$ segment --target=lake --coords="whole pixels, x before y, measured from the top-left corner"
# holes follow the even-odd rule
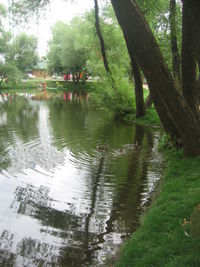
[[[35,95],[27,94],[5,95],[1,102],[0,125],[0,266],[78,266],[108,266],[107,259],[113,256],[119,247],[138,227],[141,212],[162,173],[162,158],[157,149],[160,133],[159,129],[124,124],[115,119],[111,113],[92,108],[88,101],[88,95],[80,96],[76,94],[51,94],[41,99]]]

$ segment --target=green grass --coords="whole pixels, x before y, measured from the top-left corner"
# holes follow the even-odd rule
[[[147,126],[151,125],[156,126],[161,126],[161,123],[156,111],[154,107],[153,106],[147,109],[144,116],[140,118],[136,118],[135,116],[136,114],[136,110],[134,109],[132,109],[132,112],[130,112],[124,115],[123,120],[125,122],[130,124],[131,123],[136,123],[140,125]]]
[[[82,92],[85,92],[92,91],[94,86],[94,83],[90,82],[86,83],[76,83],[70,82],[66,83],[65,81],[58,81],[50,80],[46,80],[46,86],[50,88],[56,88],[59,90]],[[30,89],[37,89],[41,88],[41,83],[45,80],[38,79],[34,79],[32,80],[26,80],[25,82],[16,84],[7,84],[3,83],[0,88],[2,90],[26,90],[28,93]]]
[[[162,180],[160,192],[147,213],[141,218],[141,226],[133,235],[131,239],[126,243],[122,249],[120,258],[116,264],[117,267],[126,267],[130,266],[139,267],[195,267],[200,266],[200,207],[196,208],[200,203],[200,158],[183,159],[181,151],[165,151],[167,166],[164,178]],[[184,225],[184,220],[187,221]],[[185,232],[189,235],[188,237]]]
[[[153,105],[150,107],[146,109],[145,114],[144,116],[140,118],[136,118],[136,108],[134,104],[134,109],[132,109],[132,112],[125,113],[124,118],[123,116],[123,121],[130,124],[131,123],[136,123],[140,125],[147,126],[151,125],[156,126],[161,126],[161,123],[158,115]],[[144,98],[145,102],[149,94],[149,91],[145,89],[143,92],[144,94]]]
[[[145,115],[141,118],[137,118],[136,121],[137,124],[146,125],[156,125],[161,126],[161,123],[157,113],[153,105],[152,107],[151,107],[147,109],[146,110],[146,111]]]

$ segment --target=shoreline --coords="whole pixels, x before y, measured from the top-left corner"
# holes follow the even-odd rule
[[[200,158],[183,159],[182,151],[178,151],[164,148],[164,157],[166,161],[166,167],[161,185],[161,191],[152,203],[150,208],[141,219],[141,224],[136,232],[134,232],[131,238],[125,243],[121,249],[119,257],[113,266],[120,267],[125,267],[132,266],[136,267],[165,266],[179,266],[183,267],[194,266],[200,266],[200,205]]]

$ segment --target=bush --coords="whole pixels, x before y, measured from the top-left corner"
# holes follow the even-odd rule
[[[116,114],[124,116],[126,114],[134,111],[135,109],[135,102],[133,86],[127,79],[123,78],[115,78],[114,85],[113,85],[111,80],[108,78],[105,79],[100,81],[96,83],[95,82],[95,87],[94,91],[90,94],[90,98],[91,102],[95,104],[96,106],[101,107],[108,109],[110,109],[116,112]]]

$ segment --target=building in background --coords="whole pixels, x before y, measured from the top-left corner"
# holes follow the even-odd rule
[[[31,74],[37,78],[43,78],[45,79],[49,77],[49,74],[47,68],[47,63],[45,62],[39,62],[36,67],[32,70]]]

